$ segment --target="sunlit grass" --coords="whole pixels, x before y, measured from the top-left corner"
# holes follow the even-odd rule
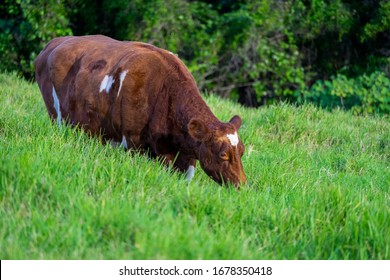
[[[247,109],[213,96],[204,98],[221,120],[227,121],[235,114],[241,115],[243,122],[240,134],[246,147],[243,163],[250,184],[240,191],[220,187],[211,181],[199,167],[192,182],[137,153],[132,154],[90,138],[80,130],[52,125],[36,84],[26,82],[10,74],[0,74],[0,259],[7,259],[390,259],[390,226],[389,167],[390,125],[387,117],[357,117],[342,111],[327,112],[308,105],[298,108],[287,105],[256,109]]]

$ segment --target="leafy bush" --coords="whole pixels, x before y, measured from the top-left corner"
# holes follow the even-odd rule
[[[353,109],[356,113],[388,112],[384,92],[388,85],[386,75],[390,78],[390,2],[386,0],[349,1],[301,0],[216,1],[206,0],[191,1],[187,0],[102,0],[98,1],[88,0],[5,0],[0,5],[0,71],[16,71],[29,79],[33,77],[33,60],[48,41],[57,36],[71,35],[103,34],[119,40],[131,40],[148,42],[176,53],[186,64],[194,76],[201,91],[208,91],[236,100],[245,105],[256,107],[277,102],[281,100],[295,102],[312,100],[323,107],[340,107]],[[306,85],[313,85],[309,90]]]
[[[100,33],[119,40],[141,41],[150,43],[162,48],[167,49],[176,54],[184,61],[194,75],[201,89],[205,89],[208,77],[217,67],[217,57],[222,43],[220,34],[219,15],[212,5],[199,1],[165,0],[144,1],[140,0],[129,1],[125,0],[103,0],[99,6],[93,0],[68,0],[68,4],[71,8],[69,12],[73,31],[75,35],[95,34]]]
[[[382,72],[377,71],[369,75],[365,74],[354,78],[348,78],[344,75],[340,74],[334,77],[332,77],[330,81],[318,81],[308,90],[304,91],[302,96],[298,97],[299,102],[306,101],[312,102],[322,107],[329,108],[334,108],[339,107],[345,109],[350,109],[356,114],[366,114],[377,113],[390,114],[390,79]]]
[[[330,76],[341,72],[349,76],[354,76],[375,71],[381,69],[389,75],[389,60],[382,59],[390,56],[390,32],[390,2],[386,0],[349,1],[343,0],[326,1],[322,0],[299,0],[295,1],[287,1],[290,13],[286,16],[286,24],[294,35],[302,58],[302,63],[311,82],[319,78],[326,79]]]
[[[284,24],[283,20],[284,14],[289,12],[282,7],[284,6],[264,0],[242,6],[239,10],[226,14],[222,17],[223,43],[218,58],[218,68],[214,73],[212,90],[223,96],[235,96],[243,104],[256,107],[262,104],[269,104],[278,99],[288,99],[292,96],[294,91],[304,86],[304,70],[300,65],[299,52],[292,34]]]
[[[33,62],[35,58],[48,41],[55,37],[73,34],[71,30],[68,26],[68,20],[65,8],[61,1],[51,0],[26,1],[14,0],[7,0],[0,5],[0,62],[0,71],[16,71],[28,78],[32,78],[34,73]]]

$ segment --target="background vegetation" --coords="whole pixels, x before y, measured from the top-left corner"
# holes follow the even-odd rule
[[[30,80],[33,76],[32,61],[48,41],[57,36],[67,35],[104,34],[120,40],[137,40],[149,42],[177,53],[186,63],[195,77],[201,90],[212,92],[224,97],[228,97],[247,106],[257,107],[261,105],[274,103],[282,100],[297,103],[313,102],[323,107],[352,109],[356,114],[377,112],[386,114],[390,113],[390,1],[384,0],[353,1],[349,0],[261,0],[253,1],[245,0],[195,1],[173,0],[98,0],[5,0],[0,5],[0,70],[17,71]]]
[[[390,259],[390,206],[389,188],[390,124],[387,116],[353,116],[351,112],[336,110],[330,112],[305,104],[299,107],[284,104],[260,109],[248,109],[213,95],[205,96],[206,101],[219,118],[226,121],[236,112],[245,120],[239,134],[246,146],[243,162],[249,185],[238,192],[232,188],[222,188],[208,178],[201,169],[197,169],[194,179],[189,183],[178,174],[172,173],[160,164],[136,153],[127,153],[122,149],[104,145],[79,130],[66,126],[59,127],[50,121],[36,83],[28,83],[15,75],[0,74],[0,193],[0,259],[386,259]]]

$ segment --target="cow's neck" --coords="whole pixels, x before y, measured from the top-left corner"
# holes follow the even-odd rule
[[[192,118],[196,118],[203,121],[208,127],[212,131],[216,129],[221,123],[211,111],[210,109],[201,97],[197,89],[191,91],[183,92],[183,98],[179,98],[178,101],[180,104],[175,108],[179,108],[176,116],[178,121],[181,136],[178,137],[182,138],[179,142],[181,151],[192,155],[198,159],[199,157],[199,149],[200,143],[192,139],[188,132],[188,125]]]

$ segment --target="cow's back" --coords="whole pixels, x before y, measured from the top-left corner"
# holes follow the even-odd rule
[[[58,38],[51,41],[39,55],[35,62],[36,72],[36,79],[40,87],[48,112],[53,119],[59,118],[55,107],[55,100],[57,96],[62,117],[72,124],[81,125],[93,134],[103,132],[106,137],[121,140],[125,135],[130,142],[137,146],[144,140],[141,134],[149,122],[157,101],[157,96],[163,86],[164,81],[169,74],[166,66],[156,50],[162,51],[148,44],[132,42],[120,42],[104,36],[67,37]]]

